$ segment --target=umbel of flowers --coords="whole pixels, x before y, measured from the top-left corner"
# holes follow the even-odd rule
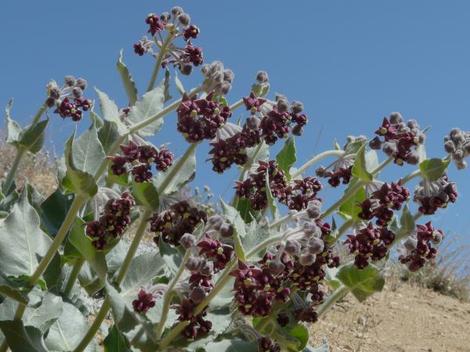
[[[23,128],[11,118],[11,102],[7,108],[8,142],[16,148],[16,160],[2,184],[0,240],[0,311],[12,312],[11,317],[0,316],[0,328],[4,336],[0,351],[26,349],[31,342],[45,350],[82,352],[95,349],[99,340],[106,350],[179,351],[309,351],[307,324],[318,323],[335,302],[351,292],[360,302],[383,287],[386,262],[395,258],[413,272],[434,261],[445,234],[432,221],[432,216],[452,207],[458,198],[457,188],[451,177],[451,161],[462,171],[470,151],[470,133],[454,127],[444,139],[443,158],[425,158],[425,133],[414,119],[406,120],[398,113],[389,114],[369,136],[350,136],[342,147],[337,142],[334,149],[321,152],[298,166],[295,142],[309,127],[305,104],[280,95],[270,96],[268,74],[261,70],[240,99],[230,103],[226,96],[234,82],[234,73],[218,60],[204,65],[202,50],[193,44],[201,32],[182,8],[176,6],[167,13],[150,14],[144,19],[147,35],[133,45],[135,53],[155,60],[146,91],[140,93],[121,54],[117,64],[128,98],[121,108],[102,91],[97,90],[99,111],[90,112],[91,128],[67,141],[59,169],[57,190],[45,199],[29,185],[20,190],[15,185],[16,173],[24,155],[41,150],[48,120],[42,117],[50,109],[61,117],[81,122],[93,105],[84,95],[86,80],[67,76],[62,86],[50,81],[45,99],[29,126]],[[207,159],[215,173],[222,174],[231,168],[240,171],[236,181],[231,181],[233,198],[222,195],[219,204],[205,202],[201,193],[190,194],[189,185],[196,173],[196,148],[206,142],[208,149]],[[173,155],[166,144],[156,147],[149,140],[165,122],[181,134],[187,149],[180,155]],[[196,74],[194,67],[200,67],[200,84],[188,90],[178,78],[175,92],[170,78],[175,69],[184,75]],[[389,180],[384,172],[387,167],[399,168],[402,177]],[[85,317],[84,301],[98,308]],[[166,70],[161,84],[157,81],[162,70]],[[276,155],[270,148],[277,144],[280,150]],[[18,333],[23,337],[24,344],[18,345]],[[220,182],[216,175],[206,181]],[[323,192],[332,186],[337,192]],[[405,165],[414,171],[405,174]],[[236,111],[239,122],[232,121]]]

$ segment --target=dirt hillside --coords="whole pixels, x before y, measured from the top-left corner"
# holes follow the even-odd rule
[[[326,314],[324,318],[314,325],[313,339],[316,344],[320,344],[324,336],[328,339],[332,352],[466,352],[470,352],[470,303],[463,303],[456,299],[436,293],[430,290],[410,286],[406,284],[401,284],[392,289],[388,286],[380,293],[370,298],[360,305],[355,302],[353,297],[349,296],[332,310]]]

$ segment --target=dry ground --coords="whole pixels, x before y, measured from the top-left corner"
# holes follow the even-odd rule
[[[318,345],[324,336],[328,339],[332,352],[453,352],[470,352],[470,303],[464,303],[454,298],[442,295],[431,290],[411,286],[407,284],[399,284],[394,287],[387,287],[380,293],[373,296],[361,304],[356,303],[353,297],[349,296],[332,310],[326,314],[324,318],[313,326],[314,341]]]

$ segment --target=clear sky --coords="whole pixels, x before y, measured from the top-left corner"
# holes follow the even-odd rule
[[[316,152],[330,147],[335,137],[342,143],[348,134],[365,134],[370,136],[385,115],[393,111],[400,111],[405,117],[418,119],[422,126],[431,126],[428,136],[428,155],[443,156],[442,137],[452,127],[470,128],[470,1],[421,1],[376,1],[162,1],[85,0],[78,2],[53,0],[43,1],[14,0],[0,2],[0,75],[1,79],[0,104],[5,105],[10,97],[15,97],[14,117],[26,124],[43,99],[45,85],[50,78],[61,80],[64,75],[71,74],[87,78],[91,86],[100,87],[123,106],[126,101],[114,66],[120,48],[124,48],[125,58],[141,89],[145,88],[152,65],[150,57],[139,57],[133,54],[132,44],[146,32],[145,17],[150,11],[159,13],[177,5],[183,6],[202,31],[196,43],[204,48],[206,62],[218,59],[234,70],[236,77],[229,100],[234,101],[247,93],[256,71],[262,69],[269,71],[272,90],[304,102],[310,121],[303,138],[298,139],[299,159],[303,162]],[[453,166],[449,175],[459,183],[460,197],[459,202],[440,214],[438,222],[447,231],[470,237],[470,171],[457,172]],[[214,191],[227,196],[231,186],[228,176],[219,176],[210,171],[210,164],[203,165],[207,155],[207,146],[200,150],[197,184],[210,183]],[[48,132],[48,147],[60,150],[60,145],[73,129],[73,122],[61,120],[55,116]],[[174,116],[168,118],[164,131],[152,142],[159,144],[172,140],[171,149],[179,155],[187,148],[181,137],[175,134]],[[197,82],[191,79],[185,83],[188,88]],[[242,112],[236,112],[234,119],[240,117]]]

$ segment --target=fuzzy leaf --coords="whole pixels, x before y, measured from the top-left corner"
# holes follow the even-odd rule
[[[182,95],[186,92],[186,91],[182,82],[179,78],[175,70],[175,85],[177,89],[181,96]]]
[[[109,96],[105,93],[96,88],[95,87],[98,97],[101,111],[101,115],[105,121],[114,122],[116,125],[120,134],[126,133],[127,128],[123,122],[121,121],[120,116],[119,109],[115,102],[109,98]]]
[[[233,226],[233,233],[232,238],[234,242],[235,252],[239,260],[246,261],[245,251],[242,243],[241,238],[245,237],[246,233],[245,224],[239,213],[236,209],[231,206],[227,204],[223,200],[221,201],[225,217],[229,223]]]
[[[423,161],[419,164],[419,168],[423,177],[430,181],[435,181],[439,179],[445,172],[450,162],[450,159],[444,159],[434,158],[432,159],[428,159]]]
[[[39,329],[42,333],[46,333],[52,325],[61,315],[63,311],[63,302],[61,297],[54,295],[50,293],[46,293],[43,298],[40,306],[36,308],[32,308],[28,307],[26,311],[24,321],[26,326],[33,326]]]
[[[6,142],[9,144],[15,145],[19,142],[20,138],[19,138],[22,131],[23,131],[20,125],[15,121],[13,119],[11,116],[11,112],[13,105],[13,99],[10,99],[5,109],[6,131]]]
[[[98,132],[94,123],[89,129],[73,142],[73,159],[75,167],[82,171],[89,173],[90,175],[94,175],[106,156],[102,146],[98,137]]]
[[[296,350],[303,350],[306,346],[308,342],[309,338],[309,334],[308,330],[304,325],[300,324],[296,324],[296,325],[289,329],[288,330],[288,335],[298,340],[300,344],[299,348]]]
[[[32,153],[35,154],[41,150],[43,146],[45,137],[45,130],[48,124],[49,120],[47,118],[46,120],[40,121],[34,124],[29,126],[21,132],[19,137],[20,139],[18,143],[20,146]]]
[[[354,164],[352,170],[352,175],[358,178],[363,181],[372,181],[373,179],[373,175],[367,170],[366,153],[366,143],[363,143],[362,145],[357,152],[357,153]]]
[[[108,334],[104,340],[104,352],[131,352],[129,341],[127,339],[119,330],[114,324],[113,327],[109,329]]]
[[[118,125],[114,122],[105,120],[102,127],[98,131],[98,137],[101,144],[105,153],[110,155],[111,149],[115,142],[120,136]]]
[[[48,350],[45,344],[40,330],[32,326],[24,326],[22,320],[6,320],[4,321],[0,321],[0,328],[5,336],[9,347],[11,348],[12,352],[47,352]]]
[[[141,122],[155,115],[160,112],[163,108],[165,96],[164,91],[164,82],[163,82],[152,90],[144,94],[142,98],[136,102],[134,106],[132,106],[128,114],[128,119],[132,124],[136,124]],[[163,119],[158,119],[149,125],[139,131],[139,134],[143,136],[150,136],[155,134],[161,127],[163,123]]]
[[[21,289],[21,285],[19,285],[14,281],[10,280],[2,274],[0,272],[0,296],[9,297],[14,300],[23,304],[27,304],[28,300],[27,296],[23,293]]]
[[[216,342],[212,342],[207,344],[204,348],[198,351],[213,352],[241,352],[239,351],[248,352],[258,352],[258,344],[255,342],[251,342],[236,338],[232,339],[226,339]]]
[[[52,351],[73,351],[76,346],[77,346],[88,329],[88,323],[86,317],[72,304],[64,302],[63,305],[63,309],[62,313],[58,319],[50,328],[45,343],[48,349]],[[96,350],[96,346],[93,341],[85,350],[90,352]]]
[[[402,214],[400,218],[400,230],[401,234],[408,234],[414,230],[415,228],[415,220],[409,209],[408,205],[405,205],[403,209]]]
[[[295,139],[293,137],[289,137],[285,142],[283,147],[276,157],[277,162],[279,167],[283,170],[290,180],[290,170],[297,160],[296,153]]]
[[[14,206],[11,213],[0,225],[0,267],[3,275],[19,277],[20,276],[31,276],[35,270],[38,264],[38,256],[43,257],[46,253],[51,243],[50,239],[40,228],[40,220],[38,215],[34,208],[29,204],[28,199],[27,191],[23,191],[19,200]]]
[[[136,203],[148,209],[157,210],[159,206],[159,197],[158,192],[155,186],[152,182],[132,182],[132,193],[136,201]]]
[[[361,302],[374,293],[382,290],[385,280],[377,268],[371,265],[370,265],[363,269],[359,269],[353,264],[349,264],[341,267],[336,277],[347,287],[348,287],[352,294]]]
[[[150,252],[148,253],[144,253],[134,258],[129,267],[127,275],[121,285],[121,294],[127,296],[134,296],[141,287],[151,283],[154,278],[163,272],[164,268],[166,265],[165,261],[159,253]]]
[[[69,192],[83,195],[84,196],[91,197],[95,195],[98,189],[98,188],[93,176],[89,173],[81,170],[76,167],[74,158],[73,153],[73,134],[66,143],[64,152],[64,156],[67,169],[66,175],[62,181],[63,187]],[[85,159],[81,159],[83,164],[87,164]]]
[[[355,194],[355,195],[342,204],[339,209],[341,215],[348,219],[351,218],[356,222],[362,221],[358,215],[362,210],[360,205],[366,198],[366,192],[364,187],[361,187]],[[346,194],[352,185],[351,182],[345,192]]]
[[[92,243],[91,239],[85,234],[85,223],[81,218],[77,218],[71,230],[69,235],[68,240],[81,255],[81,256],[87,260],[91,267],[102,280],[106,279],[107,268],[104,254],[96,250]]]
[[[117,63],[116,62],[117,69],[119,73],[127,95],[129,100],[129,106],[133,106],[136,102],[138,98],[138,93],[135,82],[133,78],[123,60],[123,50],[121,50],[119,56]]]
[[[107,283],[105,284],[106,291],[110,300],[111,307],[113,315],[114,321],[118,328],[123,332],[128,332],[132,330],[139,324],[139,320],[134,311],[127,305],[125,300],[120,294],[114,287]]]
[[[50,195],[47,199],[43,201],[39,207],[38,212],[40,216],[41,220],[41,226],[43,230],[51,236],[54,237],[58,230],[62,224],[66,216],[70,206],[73,200],[73,196],[69,195],[64,195],[58,188],[55,192]]]

